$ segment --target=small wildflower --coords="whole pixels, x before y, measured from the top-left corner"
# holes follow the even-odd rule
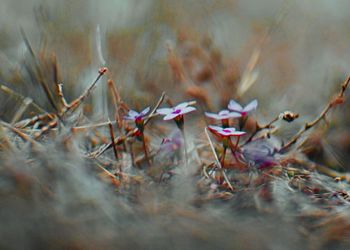
[[[179,129],[183,131],[184,120],[183,115],[193,111],[197,109],[196,108],[188,105],[190,105],[190,103],[188,102],[183,102],[172,108],[163,108],[157,109],[157,113],[163,115],[165,115],[163,119],[164,120],[169,120],[174,119]]]
[[[163,139],[160,147],[159,152],[161,155],[163,157],[171,155],[175,156],[175,155],[179,154],[179,149],[182,148],[182,147],[184,143],[183,139],[179,130],[178,130],[172,134],[169,138],[165,138]]]
[[[163,108],[157,109],[157,113],[163,115],[165,115],[163,119],[164,120],[169,120],[174,119],[178,128],[179,128],[182,134],[184,141],[184,149],[185,153],[186,165],[187,167],[188,161],[188,157],[186,145],[186,138],[184,128],[184,119],[183,115],[196,110],[196,108],[192,106],[189,106],[192,104],[189,102],[183,102],[172,108]]]
[[[128,115],[123,117],[126,120],[131,120],[135,122],[136,126],[141,134],[143,133],[144,127],[144,118],[150,110],[150,107],[148,107],[139,113],[133,110],[129,110]]]
[[[183,102],[172,108],[163,108],[157,109],[157,113],[161,115],[165,115],[163,119],[164,120],[168,120],[175,119],[184,115],[185,114],[193,111],[197,109],[196,108],[191,106],[190,107],[188,102]]]
[[[143,133],[145,124],[144,123],[144,118],[150,110],[150,107],[148,107],[139,113],[138,112],[133,110],[129,110],[128,115],[123,117],[125,118],[123,119],[134,121],[137,128],[137,129],[134,134],[135,137],[139,140],[143,142],[143,146],[145,157],[148,162],[149,165],[151,165],[151,163],[148,157],[147,147],[144,135]]]
[[[205,112],[205,115],[210,118],[217,120],[221,120],[223,127],[229,127],[229,119],[232,118],[238,118],[242,116],[241,114],[236,112],[232,112],[228,110],[222,110],[218,113],[213,113]]]
[[[231,99],[228,105],[228,109],[232,111],[240,113],[243,116],[245,116],[250,112],[256,109],[258,105],[258,101],[256,99],[252,101],[243,108],[240,104],[235,101]]]
[[[142,111],[139,113],[133,110],[129,110],[128,114],[126,115],[128,116],[124,116],[124,119],[128,120],[132,120],[136,122],[143,120],[143,119],[147,114],[150,110],[150,107],[145,108],[143,111]]]
[[[242,116],[241,113],[236,112],[232,112],[228,110],[221,110],[218,114],[214,113],[205,112],[205,115],[210,118],[218,120],[221,120],[233,118],[238,118]]]
[[[217,126],[210,125],[209,127],[208,125],[209,130],[214,133],[223,137],[240,136],[247,134],[245,133],[247,132],[241,131],[237,131],[234,127],[224,128]]]
[[[278,164],[276,159],[275,154],[277,150],[275,146],[274,146],[272,142],[265,140],[257,140],[251,142],[247,144],[242,148],[242,152],[244,157],[248,164],[256,167],[259,169],[265,168],[277,165]]]

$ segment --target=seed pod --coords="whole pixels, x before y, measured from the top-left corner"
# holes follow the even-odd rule
[[[288,122],[292,122],[293,121],[299,117],[299,114],[298,113],[294,113],[290,111],[286,111],[280,114],[280,119],[282,119]]]

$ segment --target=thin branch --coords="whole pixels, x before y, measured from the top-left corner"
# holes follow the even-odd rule
[[[32,99],[27,97],[27,98],[24,99],[23,102],[16,112],[12,119],[10,123],[13,125],[16,122],[21,118],[23,114],[31,103],[32,103],[33,100]]]
[[[148,116],[145,120],[144,122],[144,126],[146,126],[150,119],[155,116],[156,111],[162,103],[164,100],[166,94],[167,93],[163,92],[156,105]]]
[[[54,119],[47,124],[47,125],[42,127],[38,133],[37,131],[34,135],[34,139],[38,139],[44,134],[50,131],[51,129],[56,127],[58,123],[57,119]]]
[[[4,127],[8,128],[9,129],[20,137],[24,140],[29,142],[34,146],[39,146],[40,144],[34,140],[29,136],[26,134],[22,132],[18,129],[12,126],[12,125],[2,121],[0,121],[0,124]]]
[[[25,128],[25,127],[33,125],[39,121],[44,121],[46,118],[49,121],[53,120],[56,116],[54,113],[44,113],[46,114],[37,115],[31,118],[25,119],[18,122],[13,125],[17,128]]]
[[[251,142],[255,135],[259,132],[265,129],[269,129],[272,128],[273,123],[277,122],[278,121],[280,116],[278,116],[276,117],[268,123],[266,125],[262,125],[264,126],[258,124],[258,122],[256,122],[256,128],[255,130],[250,136],[244,143],[243,145],[245,145],[250,142]]]
[[[101,127],[111,124],[116,124],[116,122],[115,121],[111,122],[113,121],[109,121],[107,122],[103,122],[95,124],[90,124],[79,126],[72,127],[71,130],[74,132],[79,130],[83,130],[93,128]]]
[[[118,90],[115,85],[112,79],[107,80],[108,86],[111,90],[113,98],[112,98],[115,109],[115,119],[117,123],[118,127],[119,133],[122,133],[122,120],[120,115],[119,112],[122,105],[120,105],[122,101]]]
[[[314,119],[313,121],[306,123],[300,131],[287,143],[278,151],[284,153],[290,147],[295,144],[300,137],[308,130],[313,127],[323,119],[325,119],[326,116],[329,111],[334,107],[344,102],[344,93],[348,86],[350,81],[350,75],[345,82],[341,85],[341,89],[337,96],[336,96],[330,101],[319,115],[319,116]]]
[[[98,73],[98,75],[91,85],[83,92],[83,94],[69,104],[68,107],[63,110],[62,115],[63,115],[69,111],[73,111],[88,97],[89,97],[96,85],[100,78],[106,73],[107,69],[108,68],[101,68]]]
[[[208,132],[207,128],[205,128],[205,133],[209,142],[211,149],[214,155],[215,159],[217,163],[217,164],[222,171],[224,178],[229,187],[232,191],[234,190],[224,170],[217,155],[213,144],[210,138],[210,136]]]
[[[113,128],[113,126],[110,120],[108,120],[108,124],[110,133],[111,141],[114,154],[117,161],[119,160],[118,154],[115,143],[114,138],[115,138]]]
[[[44,80],[44,79],[38,60],[26,35],[22,27],[21,27],[20,31],[23,39],[27,48],[28,49],[33,60],[34,60],[36,72],[38,77],[37,79],[40,85],[45,93],[47,97],[49,102],[54,109],[58,112],[59,112],[58,108],[55,102],[52,94],[47,84]]]
[[[12,96],[17,99],[21,100],[23,102],[27,97],[24,96],[18,93],[4,85],[0,85],[0,90],[1,90],[5,93],[11,96]],[[39,112],[41,113],[45,113],[46,112],[44,108],[41,107],[33,101],[29,104],[32,106]]]
[[[69,106],[68,103],[67,103],[63,93],[63,85],[62,83],[60,84],[57,83],[57,91],[58,95],[60,98],[61,104],[66,108],[70,107]]]

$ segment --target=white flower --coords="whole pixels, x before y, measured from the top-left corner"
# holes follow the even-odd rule
[[[172,108],[163,108],[157,109],[157,113],[164,116],[163,120],[170,120],[176,118],[185,114],[193,111],[197,109],[196,108],[191,106],[190,107],[188,102],[183,102]]]
[[[256,99],[252,101],[244,107],[243,107],[238,103],[235,101],[231,99],[228,105],[228,109],[232,111],[240,113],[243,116],[247,115],[250,112],[256,109],[258,105],[258,101]]]

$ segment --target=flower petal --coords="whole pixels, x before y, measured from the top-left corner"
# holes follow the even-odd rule
[[[165,116],[164,116],[163,120],[170,120],[175,118],[180,115],[182,114],[171,113],[169,114],[168,114]]]
[[[231,112],[228,110],[223,110],[219,111],[218,115],[220,116],[224,116],[229,114]]]
[[[235,101],[231,99],[228,105],[228,109],[232,111],[239,111],[237,112],[243,111],[243,107],[238,103]]]
[[[166,115],[171,114],[173,111],[173,109],[171,108],[159,108],[159,110],[158,108],[156,112],[159,114],[164,115]]]
[[[132,118],[137,118],[135,117],[139,116],[139,113],[135,111],[130,109],[128,113],[128,116]]]
[[[181,103],[174,107],[176,108],[173,109],[177,110],[175,109],[182,109],[188,106],[188,102],[185,102]]]
[[[219,133],[223,128],[218,126],[210,125],[207,127],[211,130]]]
[[[189,106],[184,108],[183,108],[179,114],[185,114],[196,110],[196,108],[191,106]]]
[[[137,118],[129,116],[124,116],[124,118],[123,116],[124,120],[134,120]]]
[[[236,131],[232,133],[232,136],[241,136],[247,133],[243,131]]]
[[[222,119],[220,115],[213,113],[205,112],[205,115],[210,118],[220,120]]]
[[[221,134],[219,135],[226,136],[231,136],[232,134],[233,133],[221,131],[217,133]]]
[[[141,117],[142,116],[144,116],[150,111],[150,107],[145,108],[142,112],[140,112]]]
[[[242,114],[237,112],[232,112],[228,114],[227,117],[228,118],[238,118],[242,116]]]
[[[249,112],[254,110],[256,109],[258,105],[258,101],[256,99],[252,101],[244,107],[243,111],[245,112]]]

